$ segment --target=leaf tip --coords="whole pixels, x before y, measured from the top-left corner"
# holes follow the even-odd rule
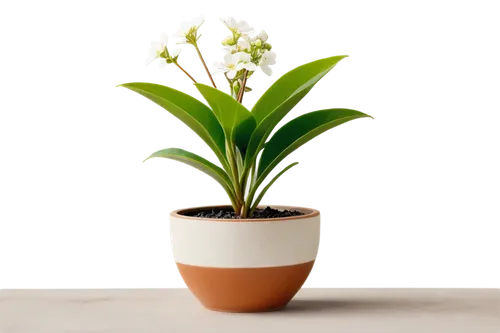
[[[116,83],[115,84],[113,87],[113,88],[118,89],[125,89],[125,86],[123,85],[123,81],[120,81]]]

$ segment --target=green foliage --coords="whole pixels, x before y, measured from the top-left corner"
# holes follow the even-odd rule
[[[256,126],[256,122],[253,114],[240,103],[236,101],[233,97],[219,90],[203,84],[197,83],[195,85],[206,100],[222,126],[226,137],[229,141],[234,142],[242,154],[243,156],[250,138]]]
[[[299,67],[285,74],[271,86],[250,111],[228,94],[203,84],[196,84],[197,88],[206,100],[210,108],[196,99],[174,89],[155,84],[143,83],[130,83],[121,85],[150,99],[167,110],[186,124],[202,138],[214,152],[222,165],[223,169],[195,154],[176,148],[170,148],[156,152],[149,157],[163,157],[183,162],[204,172],[216,180],[224,189],[228,195],[235,211],[243,217],[247,217],[257,206],[265,194],[278,178],[297,163],[292,163],[274,177],[262,190],[254,201],[254,197],[259,187],[274,168],[289,154],[316,136],[334,127],[352,120],[370,116],[358,111],[347,109],[329,109],[307,113],[294,119],[283,126],[266,142],[272,131],[281,120],[313,87],[321,79],[341,60],[347,56],[336,56],[315,61]],[[262,150],[261,159],[257,157]]]

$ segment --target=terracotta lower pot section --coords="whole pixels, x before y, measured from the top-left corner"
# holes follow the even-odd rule
[[[319,245],[320,215],[318,211],[306,208],[279,206],[272,206],[278,209],[292,209],[302,211],[306,215],[273,219],[241,219],[237,220],[197,218],[183,215],[197,210],[207,209],[207,207],[179,210],[171,213],[171,237],[173,253],[179,271],[187,286],[199,301],[208,309],[227,312],[257,312],[281,309],[293,298],[306,280],[313,266]]]

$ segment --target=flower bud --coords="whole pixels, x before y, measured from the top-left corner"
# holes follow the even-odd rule
[[[272,47],[271,44],[267,43],[264,43],[263,48],[264,49],[270,51],[271,51]]]
[[[257,39],[256,41],[252,43],[252,44],[258,48],[261,48],[262,44],[262,43],[260,39]]]
[[[229,36],[225,38],[222,41],[222,45],[227,46],[232,46],[236,44],[236,42],[233,37],[234,36]]]
[[[240,91],[240,83],[237,79],[235,82],[234,80],[233,86],[233,90],[236,91]]]
[[[166,47],[158,54],[158,58],[168,58],[168,55]]]
[[[261,30],[257,35],[257,36],[261,41],[265,42],[269,39],[269,35],[266,30]]]

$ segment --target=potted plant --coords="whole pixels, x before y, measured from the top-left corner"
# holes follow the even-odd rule
[[[167,36],[163,33],[160,42],[152,43],[149,61],[159,60],[161,67],[172,63],[186,74],[206,100],[207,105],[184,93],[162,85],[147,83],[129,83],[121,85],[146,97],[164,108],[191,128],[213,151],[220,162],[219,166],[195,154],[179,148],[168,148],[154,153],[147,158],[160,157],[180,161],[205,173],[219,183],[228,195],[230,205],[183,209],[172,212],[170,216],[171,241],[174,257],[180,273],[188,287],[204,306],[210,309],[231,312],[249,312],[273,310],[284,307],[302,286],[311,270],[318,250],[320,226],[320,213],[314,209],[295,207],[259,206],[264,195],[278,178],[298,163],[292,163],[284,168],[265,184],[265,180],[280,162],[296,149],[323,132],[354,119],[371,117],[359,111],[338,108],[314,111],[295,118],[270,135],[281,120],[344,56],[335,56],[311,62],[291,70],[276,81],[249,111],[242,103],[244,94],[249,91],[248,82],[259,67],[267,75],[273,74],[270,65],[275,64],[275,55],[264,31],[254,34],[248,23],[230,18],[221,20],[232,33],[222,41],[226,53],[223,63],[215,63],[216,72],[223,72],[229,86],[230,94],[218,90],[198,46],[199,35],[198,31],[205,19],[199,18],[184,24],[177,34],[180,43],[193,46],[205,68],[212,86],[199,83],[179,64],[179,50],[170,51],[167,47]]]

